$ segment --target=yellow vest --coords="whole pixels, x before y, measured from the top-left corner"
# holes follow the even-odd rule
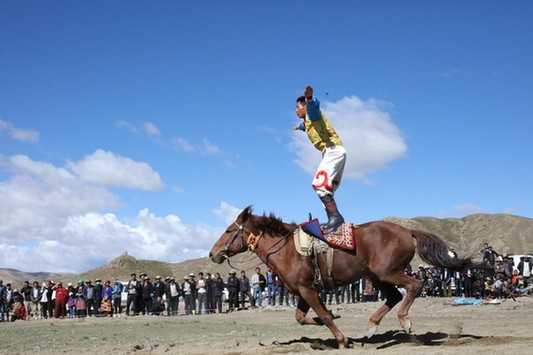
[[[311,142],[315,147],[317,149],[323,153],[325,152],[326,147],[337,146],[343,146],[342,142],[340,138],[332,126],[327,118],[324,113],[321,113],[322,119],[315,121],[311,121],[307,115],[305,121],[305,129],[308,136]]]

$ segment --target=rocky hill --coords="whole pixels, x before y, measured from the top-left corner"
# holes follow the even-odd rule
[[[461,218],[453,218],[441,219],[429,217],[418,217],[409,219],[397,217],[389,217],[384,219],[414,229],[418,229],[428,231],[441,237],[461,255],[477,255],[485,242],[491,244],[494,250],[502,254],[520,254],[533,253],[533,219],[505,214],[476,214]],[[75,282],[80,279],[89,279],[93,280],[97,277],[113,280],[117,278],[121,280],[128,280],[132,272],[140,273],[144,272],[153,278],[157,275],[165,276],[173,276],[179,281],[191,272],[196,274],[200,271],[213,273],[219,272],[225,279],[231,269],[244,270],[250,275],[257,265],[266,270],[265,266],[254,254],[244,253],[231,258],[231,266],[226,263],[219,265],[212,263],[207,257],[174,263],[146,260],[139,260],[129,254],[123,254],[105,265],[77,275],[67,274],[30,273],[9,269],[0,269],[0,278],[15,285],[20,284],[25,280],[31,281],[36,280],[40,281],[48,279]],[[415,258],[412,263],[420,262]]]

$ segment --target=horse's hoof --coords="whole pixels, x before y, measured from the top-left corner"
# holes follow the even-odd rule
[[[343,341],[338,343],[338,346],[339,350],[343,350],[347,348],[348,346],[348,340],[346,337]]]
[[[406,334],[410,334],[411,329],[412,325],[410,320],[405,321],[402,325],[402,327],[406,333]]]
[[[370,338],[376,334],[378,330],[378,327],[376,326],[373,327],[368,329],[367,336],[367,338]]]

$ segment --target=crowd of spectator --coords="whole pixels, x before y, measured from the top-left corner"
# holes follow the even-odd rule
[[[163,278],[159,275],[155,276],[153,283],[146,273],[132,273],[129,281],[95,279],[93,283],[91,280],[80,280],[75,284],[69,282],[65,288],[62,282],[55,283],[50,280],[40,283],[36,281],[32,283],[25,281],[20,289],[13,289],[10,283],[4,285],[0,279],[0,322],[6,321],[59,318],[110,317],[148,315],[169,316],[220,313],[230,313],[240,309],[248,308],[263,307],[263,303],[273,306],[277,304],[282,305],[285,299],[287,305],[294,306],[296,302],[293,296],[285,290],[281,281],[270,269],[264,276],[258,266],[250,280],[242,270],[238,278],[235,271],[231,271],[225,281],[218,272],[214,274],[200,272],[196,275],[190,272],[180,283],[173,277]]]
[[[451,272],[445,268],[441,268],[419,265],[417,270],[413,270],[408,266],[406,273],[424,282],[423,290],[420,297],[462,297],[484,299],[502,299],[513,296],[533,294],[533,284],[531,279],[533,267],[533,262],[530,256],[524,255],[516,266],[514,260],[506,254],[500,254],[493,250],[492,246],[485,243],[481,251],[482,262],[487,266],[483,269],[468,269],[461,272]],[[456,254],[452,247],[451,252]]]
[[[26,280],[20,290],[12,288],[10,282],[5,285],[0,279],[0,321],[58,318],[110,317],[146,315],[170,316],[218,313],[230,313],[240,309],[280,306],[295,307],[299,299],[284,288],[282,280],[269,268],[264,275],[258,266],[250,279],[243,270],[238,278],[236,271],[231,271],[225,281],[218,272],[214,274],[200,272],[196,275],[191,273],[184,277],[181,283],[176,281],[174,277],[167,277],[163,280],[158,274],[152,284],[149,276],[144,273],[137,275],[133,272],[129,281],[95,279],[94,283],[90,280],[79,280],[75,285],[69,282],[65,288],[62,282],[45,281],[41,284],[35,280],[32,285]],[[406,274],[423,281],[423,288],[420,297],[502,298],[533,294],[533,283],[531,279],[533,270],[533,259],[528,256],[523,256],[517,266],[508,255],[496,253],[490,245],[485,244],[481,252],[485,269],[450,272],[448,269],[421,265],[414,271],[410,265],[405,269]],[[374,288],[370,279],[364,278],[351,284],[321,292],[322,301],[327,305],[336,304],[378,301],[381,297],[379,291]],[[222,308],[227,298],[227,310]]]

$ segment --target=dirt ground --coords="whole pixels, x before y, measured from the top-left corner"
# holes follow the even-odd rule
[[[13,323],[0,323],[0,354],[25,354],[32,353],[49,354],[70,353],[87,354],[92,353],[115,354],[243,354],[340,353],[331,332],[325,327],[301,326],[294,320],[294,309],[287,307],[274,307],[222,314],[164,317],[139,316],[135,317],[21,321]],[[421,298],[416,300],[410,312],[413,328],[410,336],[401,331],[395,313],[385,317],[376,335],[369,339],[365,338],[367,319],[382,303],[363,303],[329,306],[342,316],[336,322],[340,329],[349,339],[351,348],[341,352],[346,353],[387,354],[454,354],[458,353],[479,354],[495,353],[508,354],[513,353],[524,354],[533,352],[533,297],[522,297],[515,300],[509,299],[499,304],[452,306],[450,298]]]

